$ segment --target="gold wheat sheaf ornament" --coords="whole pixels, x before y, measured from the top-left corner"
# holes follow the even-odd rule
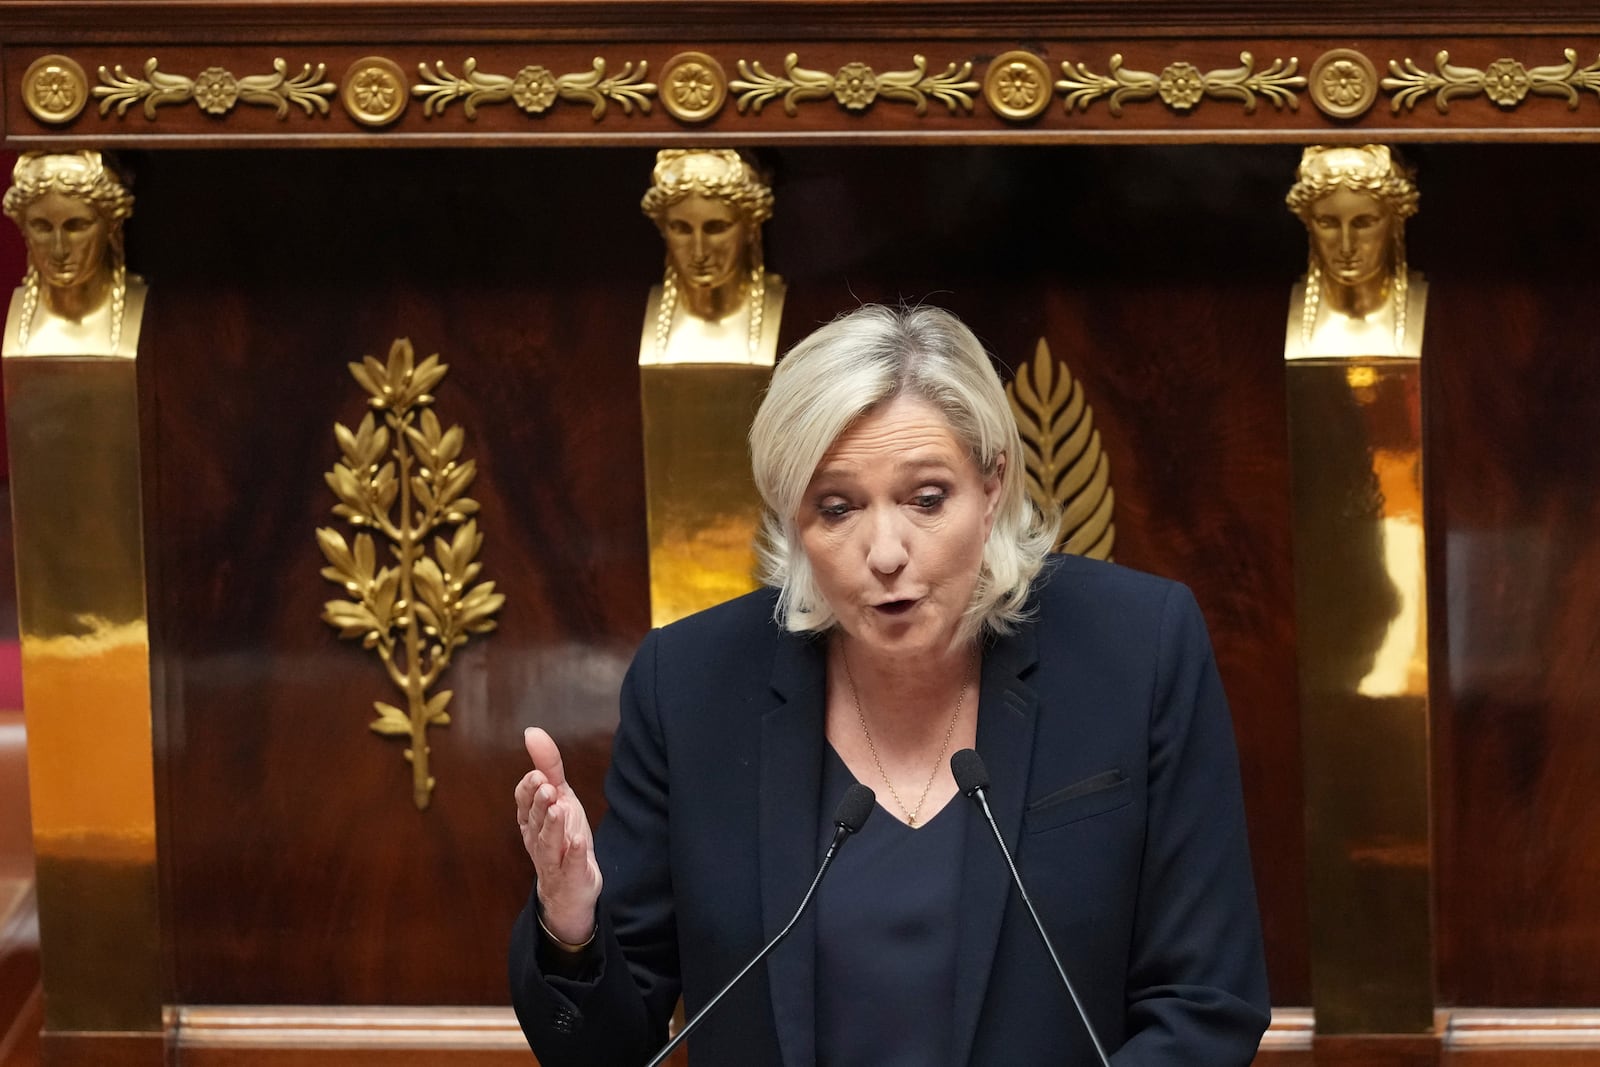
[[[375,700],[378,718],[369,724],[374,733],[410,739],[403,756],[412,766],[412,797],[419,811],[428,808],[435,780],[429,773],[428,727],[449,725],[450,689],[429,693],[449,666],[454,652],[473,635],[490,632],[506,597],[495,592],[493,581],[475,583],[482,565],[475,560],[484,542],[473,518],[480,505],[465,494],[475,476],[475,461],[459,459],[464,437],[460,425],[444,430],[432,409],[432,390],[449,370],[436,353],[416,364],[412,344],[404,337],[393,342],[386,365],[371,356],[347,366],[368,395],[369,411],[354,432],[337,422],[333,428],[342,458],[324,477],[339,502],[332,510],[358,530],[350,544],[334,527],[318,528],[317,541],[329,564],[320,574],[343,588],[349,599],[328,600],[320,617],[347,639],[360,639],[364,648],[376,650],[392,683],[405,695],[405,708]],[[375,536],[387,541],[393,566],[378,566]],[[433,536],[431,556],[424,543]]]
[[[1039,339],[1031,366],[1024,364],[1006,390],[1023,442],[1029,496],[1047,513],[1059,507],[1062,515],[1056,546],[1058,551],[1104,560],[1110,559],[1115,543],[1114,494],[1109,482],[1109,465],[1093,422],[1093,411],[1066,365],[1053,360],[1046,339]]]

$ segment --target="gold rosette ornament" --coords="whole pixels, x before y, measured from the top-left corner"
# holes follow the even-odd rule
[[[375,700],[378,717],[368,725],[375,733],[409,739],[404,755],[413,768],[413,800],[419,811],[428,808],[435,782],[429,771],[428,726],[448,726],[452,690],[431,691],[449,666],[453,653],[473,635],[489,633],[504,599],[491,582],[477,582],[483,538],[472,518],[480,506],[464,494],[475,477],[475,461],[459,459],[465,433],[459,425],[444,431],[432,409],[432,390],[449,370],[436,353],[416,364],[411,343],[403,338],[393,342],[386,365],[370,356],[348,366],[352,375],[368,393],[371,410],[354,430],[334,424],[342,459],[324,477],[339,502],[332,510],[360,531],[350,543],[334,528],[318,528],[317,541],[329,565],[320,574],[343,588],[348,598],[327,601],[321,617],[344,637],[377,652],[392,683],[406,696],[405,708]],[[379,567],[374,533],[387,541],[395,565]]]

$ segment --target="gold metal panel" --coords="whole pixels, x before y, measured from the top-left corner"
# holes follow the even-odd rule
[[[1309,848],[1312,992],[1318,1034],[1431,1032],[1434,1012],[1429,795],[1427,615],[1420,404],[1420,361],[1413,359],[1349,359],[1288,363],[1297,630]]]
[[[748,428],[771,373],[770,366],[707,364],[640,367],[650,553],[652,625],[659,626],[756,588],[754,543],[762,507],[751,477],[747,440]]]
[[[159,1030],[162,1000],[148,641],[145,614],[135,363],[130,359],[7,356],[4,365],[32,814],[37,868],[47,1028],[53,1031]]]

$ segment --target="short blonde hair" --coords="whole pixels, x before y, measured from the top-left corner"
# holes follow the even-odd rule
[[[894,308],[869,304],[839,317],[801,340],[779,364],[749,432],[754,478],[765,505],[761,550],[763,582],[780,589],[776,618],[790,632],[823,632],[835,625],[836,617],[820,592],[801,544],[797,519],[805,491],[819,462],[841,433],[862,416],[901,394],[927,401],[943,413],[956,437],[967,446],[985,479],[1000,472],[1001,488],[994,523],[983,551],[977,585],[964,623],[967,637],[982,631],[1005,633],[1026,617],[1029,588],[1054,540],[1054,526],[1041,516],[1026,492],[1020,435],[992,360],[972,332],[952,313],[933,307]]]

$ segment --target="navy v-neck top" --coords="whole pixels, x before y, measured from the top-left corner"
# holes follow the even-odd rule
[[[816,1040],[818,1067],[925,1067],[947,1063],[951,1048],[962,855],[969,806],[957,796],[920,828],[912,829],[882,809],[874,812],[860,831],[842,847],[817,893]],[[835,829],[831,818],[844,791],[855,779],[831,745],[825,746],[822,805],[818,831],[819,849],[830,843]]]

